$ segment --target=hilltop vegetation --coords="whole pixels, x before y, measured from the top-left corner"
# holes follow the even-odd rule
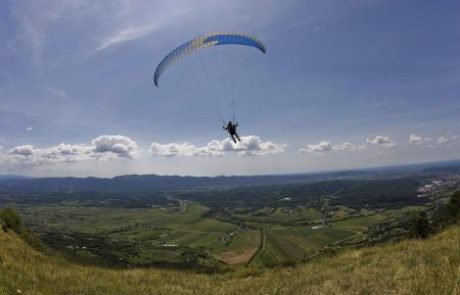
[[[73,264],[59,256],[47,256],[32,249],[14,233],[0,231],[0,294],[99,294],[294,294],[389,294],[460,294],[460,226],[455,225],[427,240],[410,240],[376,247],[348,250],[334,256],[321,256],[299,266],[267,269],[241,268],[221,274],[208,275],[176,270],[142,269],[113,269]]]

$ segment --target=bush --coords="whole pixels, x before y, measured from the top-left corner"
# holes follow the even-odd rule
[[[454,194],[450,199],[446,209],[446,215],[448,222],[453,223],[460,221],[460,191],[458,191],[454,193]]]
[[[431,231],[431,226],[428,219],[426,212],[422,211],[423,212],[416,213],[413,219],[412,223],[412,227],[410,232],[410,236],[411,238],[422,239],[426,239],[430,233]]]
[[[0,219],[0,226],[2,230],[6,232],[7,230],[6,224],[3,222],[4,221]]]
[[[10,229],[16,232],[19,232],[21,227],[21,219],[18,213],[12,209],[8,208],[7,208],[0,211],[0,219],[2,223],[2,229],[6,231],[6,230]]]

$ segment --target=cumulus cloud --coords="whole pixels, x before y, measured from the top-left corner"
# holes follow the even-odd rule
[[[409,137],[409,142],[418,145],[422,144],[424,141],[422,137],[417,135],[411,134]]]
[[[135,157],[138,150],[138,147],[135,141],[134,141],[128,137],[120,135],[102,135],[92,140],[92,144],[94,147],[94,153],[106,153],[110,152],[120,157],[132,158]]]
[[[17,146],[11,149],[10,148],[9,154],[13,155],[28,156],[33,155],[35,150],[33,146],[34,145],[23,145],[21,146]]]
[[[90,146],[80,145],[60,144],[56,146],[44,148],[38,148],[32,145],[23,145],[14,147],[4,154],[0,154],[0,163],[13,165],[17,164],[35,166],[67,162],[76,162],[90,159],[92,147]]]
[[[121,135],[102,135],[91,141],[91,144],[70,144],[62,143],[58,145],[49,147],[36,147],[32,145],[22,145],[11,148],[8,152],[0,154],[0,164],[33,166],[48,165],[58,163],[65,163],[102,160],[112,160],[118,158],[132,158],[137,154],[138,150],[137,144],[129,138]]]
[[[303,153],[320,153],[324,152],[331,151],[333,150],[333,146],[331,142],[327,141],[322,141],[317,144],[308,144],[306,148],[304,148],[300,149],[300,152]]]
[[[451,143],[451,138],[449,138],[445,136],[441,136],[436,139],[436,143],[441,145],[448,144],[450,141]]]
[[[340,144],[335,145],[328,141],[322,141],[317,144],[310,144],[305,148],[300,149],[299,152],[302,153],[322,153],[332,151],[359,151],[361,150],[365,147],[361,145],[356,145],[352,143],[348,142],[344,142]]]
[[[397,147],[396,146],[397,144],[395,143],[388,137],[380,135],[377,135],[374,139],[367,138],[366,141],[369,144],[383,146],[387,148]]]
[[[199,156],[221,156],[230,152],[235,152],[241,156],[262,156],[272,154],[283,153],[286,146],[285,144],[277,144],[270,141],[263,141],[257,136],[246,136],[241,138],[241,142],[235,144],[228,138],[221,141],[217,140],[212,140],[205,146],[197,146],[187,143],[171,143],[167,144],[153,143],[152,144],[149,150],[153,156],[162,156],[167,157],[184,156],[188,157]]]
[[[448,145],[457,140],[457,136],[440,136],[435,138],[419,136],[411,134],[409,137],[409,142],[417,145],[422,147],[420,148],[434,148],[438,146],[447,145]]]
[[[349,142],[344,142],[344,143],[337,145],[333,148],[336,150],[343,151],[358,151],[364,149],[364,145],[356,145]]]

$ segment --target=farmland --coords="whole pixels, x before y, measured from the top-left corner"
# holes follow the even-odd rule
[[[342,249],[404,238],[411,226],[410,220],[416,211],[426,211],[433,215],[456,186],[443,186],[428,197],[418,198],[416,189],[431,179],[415,176],[407,178],[372,180],[333,180],[320,182],[217,189],[195,189],[130,193],[16,193],[0,194],[0,201],[19,211],[27,228],[43,241],[49,249],[62,253],[65,257],[83,264],[96,264],[120,267],[131,266],[187,268],[206,271],[214,271],[238,266],[267,267],[293,264],[308,260],[322,253],[338,251]],[[382,192],[383,187],[389,187],[387,191]]]

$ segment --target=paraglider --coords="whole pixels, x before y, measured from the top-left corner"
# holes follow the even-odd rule
[[[159,81],[163,74],[173,65],[179,61],[192,54],[200,51],[206,48],[210,48],[221,45],[237,45],[255,48],[265,54],[267,49],[264,44],[254,36],[242,33],[235,33],[227,32],[225,33],[210,33],[193,39],[184,43],[167,54],[158,65],[154,73],[153,80],[155,86],[159,88]],[[238,124],[231,121],[226,125],[221,105],[217,99],[221,96],[226,94],[233,89],[228,90],[226,83],[231,83],[231,81],[227,81],[221,77],[222,83],[224,85],[217,95],[213,94],[208,97],[203,94],[197,95],[190,90],[195,90],[194,86],[198,87],[196,84],[191,87],[185,87],[181,83],[177,83],[193,96],[198,99],[208,99],[208,103],[219,109],[221,113],[221,119],[224,123],[223,129],[228,132],[235,143],[240,140],[236,130]],[[211,81],[206,80],[204,84],[209,84],[209,88],[219,87],[215,81],[211,79]],[[206,69],[199,69],[198,75],[207,73]],[[215,76],[222,76],[221,70],[218,66],[219,75],[213,75],[212,78],[218,78]],[[196,76],[197,74],[193,74],[186,77],[189,79],[198,78],[189,76]],[[231,68],[233,64],[226,64],[225,69]],[[235,98],[232,96],[232,105],[233,107]]]
[[[234,136],[239,140],[237,141],[241,141],[241,140],[239,136],[236,131],[236,129],[238,126],[238,122],[235,122],[229,121],[227,125],[228,126],[223,126],[223,129],[227,131],[230,135],[235,144],[237,143],[237,142],[234,137]]]

